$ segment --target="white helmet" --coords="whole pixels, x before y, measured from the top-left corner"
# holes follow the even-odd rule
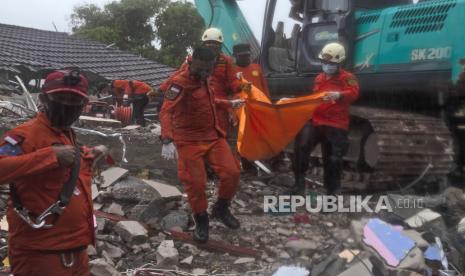
[[[319,59],[335,63],[341,63],[346,59],[346,55],[344,46],[341,44],[337,42],[333,42],[328,44],[324,46],[319,55]]]
[[[209,28],[203,33],[202,37],[202,41],[216,41],[220,43],[222,43],[224,42],[224,38],[222,32],[217,28]]]

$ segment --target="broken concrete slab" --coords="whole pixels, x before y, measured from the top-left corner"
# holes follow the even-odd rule
[[[114,259],[120,258],[126,253],[122,249],[116,246],[115,246],[108,242],[104,242],[103,246],[101,248],[108,253],[108,256]]]
[[[179,228],[183,231],[187,230],[189,221],[189,215],[187,212],[180,210],[176,210],[178,211],[172,211],[161,220],[161,226],[166,230],[170,230],[174,228]]]
[[[182,260],[180,263],[183,264],[191,265],[193,261],[194,255],[193,257],[192,255]]]
[[[367,221],[363,220],[364,221],[360,221],[352,220],[350,224],[350,230],[354,239],[355,242],[357,243],[361,243],[363,239],[363,229],[366,224]]]
[[[339,276],[372,276],[373,274],[373,264],[366,258],[365,258],[360,261],[355,263],[348,269],[338,275]]]
[[[166,184],[151,180],[144,179],[143,181],[156,190],[160,196],[160,197],[165,198],[173,198],[171,197],[177,198],[181,198],[182,194],[179,190],[179,189],[174,186]]]
[[[159,246],[158,245],[156,257],[157,255],[157,265],[174,265],[178,264],[179,260],[179,255],[178,250],[174,247],[174,243],[173,240],[165,240]]]
[[[146,243],[148,240],[148,232],[139,222],[135,221],[119,221],[115,226],[115,232],[117,232],[122,238],[125,241],[130,245],[137,245]]]
[[[102,188],[106,188],[110,186],[116,182],[120,179],[128,175],[129,171],[125,169],[117,167],[112,167],[102,172],[101,175],[104,181],[101,185]]]
[[[102,250],[101,253],[101,257],[103,257],[108,264],[113,267],[115,266],[115,264],[112,257],[104,250]]]
[[[104,212],[106,212],[110,214],[115,214],[120,216],[124,216],[125,214],[123,210],[121,205],[117,203],[113,202],[106,208],[105,208]]]
[[[80,116],[79,119],[79,126],[84,127],[91,128],[104,127],[117,128],[121,128],[123,124],[119,121],[111,119],[101,118],[86,116]]]
[[[281,235],[288,237],[292,235],[293,233],[292,231],[282,228],[278,227],[277,229],[276,227],[276,232]]]
[[[355,257],[356,256],[360,253],[360,250],[353,250],[345,249],[345,250],[341,252],[338,256],[340,256],[338,257],[344,259],[348,262],[347,263],[353,262],[352,261]]]
[[[255,262],[255,258],[245,257],[241,258],[239,258],[234,261],[234,264],[242,264],[251,263]]]
[[[424,209],[419,212],[408,218],[405,221],[410,227],[415,228],[419,228],[427,224],[431,224],[437,222],[441,219],[441,214],[435,212],[430,209]]]
[[[196,268],[192,270],[192,274],[197,275],[204,275],[208,272],[206,271],[208,270],[200,268]]]
[[[457,231],[459,235],[461,235],[462,238],[465,239],[465,217],[458,223],[457,227]]]
[[[138,206],[136,205],[132,211],[131,209],[131,216],[137,217],[137,220],[145,223],[153,227],[159,227],[159,220],[164,216],[168,215],[168,212],[173,209],[176,205],[176,201],[171,199],[158,198],[153,200],[147,205]]]
[[[294,240],[288,241],[285,245],[286,248],[299,252],[299,251],[308,250],[314,250],[318,248],[318,246],[316,242],[308,240],[300,239],[298,240]]]
[[[100,210],[103,206],[103,204],[95,202],[93,204],[93,209],[96,210]]]
[[[121,129],[126,130],[135,130],[141,128],[141,126],[139,125],[127,125],[129,126],[125,126],[125,127]]]
[[[92,192],[92,200],[94,200],[98,197],[100,193],[96,184],[92,184],[91,188]]]
[[[243,200],[239,199],[234,199],[233,202],[234,202],[243,208],[246,208],[247,205]]]
[[[130,176],[120,180],[114,184],[112,191],[113,198],[123,201],[138,203],[141,201],[146,201],[148,202],[160,197],[158,192],[153,188],[145,182],[135,177]]]
[[[97,251],[95,247],[93,245],[89,245],[87,248],[87,254],[92,257],[92,256],[96,256],[97,255]]]
[[[9,225],[7,221],[6,216],[3,216],[3,217],[0,222],[0,229],[4,231],[8,231],[9,229]]]
[[[90,271],[90,275],[95,276],[121,276],[122,274],[118,272],[115,268],[108,264],[103,258],[98,258],[100,259],[96,259],[89,262]]]

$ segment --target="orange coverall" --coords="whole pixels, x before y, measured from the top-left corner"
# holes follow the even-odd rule
[[[116,99],[116,103],[119,105],[117,106],[122,106],[123,102],[123,96],[129,88],[129,81],[127,80],[114,80],[113,83],[113,90],[114,96]]]
[[[219,198],[230,200],[234,197],[239,183],[240,167],[225,138],[227,134],[219,124],[219,118],[218,111],[224,107],[216,108],[220,105],[227,105],[224,100],[215,99],[213,80],[210,78],[207,85],[191,77],[187,66],[169,80],[164,102],[160,114],[162,133],[162,139],[170,139],[174,141],[178,154],[178,175],[184,185],[193,214],[201,213],[207,209],[208,203],[205,191],[207,179],[204,160],[208,161],[210,166],[220,178]]]
[[[215,92],[215,98],[221,100],[225,100],[229,97],[235,98],[239,98],[240,92],[240,87],[242,82],[238,77],[238,68],[234,63],[231,57],[221,53],[216,62],[214,70],[210,78],[211,79],[210,86]],[[220,127],[227,133],[229,131],[230,123],[230,115],[233,110],[227,109],[217,110],[219,123]],[[174,73],[169,79],[160,85],[160,89],[163,91],[167,90],[170,84],[170,80],[187,69],[189,64],[192,60],[192,56],[188,56],[185,63],[182,64],[179,70]]]
[[[347,130],[349,126],[350,117],[349,110],[350,105],[359,97],[359,85],[355,76],[349,72],[341,69],[339,73],[335,76],[327,79],[325,73],[321,73],[316,77],[313,89],[314,92],[325,91],[323,92],[337,91],[341,92],[342,99],[334,103],[322,103],[315,111],[312,120],[314,126],[319,126],[324,125]]]
[[[81,153],[81,163],[79,177],[73,194],[68,205],[53,227],[49,229],[34,229],[23,221],[14,211],[12,201],[9,200],[7,215],[9,226],[9,254],[12,272],[15,276],[48,275],[88,275],[88,259],[86,250],[87,245],[95,243],[93,217],[93,205],[91,195],[91,168],[93,159],[88,149],[84,149],[84,153]],[[60,167],[51,145],[76,145],[75,136],[71,130],[67,133],[51,127],[49,122],[43,113],[39,113],[37,117],[8,132],[0,142],[0,184],[14,183],[21,204],[36,216],[58,200],[64,183],[68,180],[72,168]],[[75,263],[70,269],[63,266],[61,259],[61,253],[65,256],[68,263],[73,253]],[[54,218],[50,217],[46,223],[51,223]]]

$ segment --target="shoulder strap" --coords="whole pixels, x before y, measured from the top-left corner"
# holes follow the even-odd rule
[[[70,177],[64,185],[60,194],[60,201],[62,204],[62,206],[67,206],[69,202],[74,190],[79,176],[80,166],[81,157],[80,155],[80,151],[77,147],[76,149],[77,153],[75,157],[75,161],[71,171]]]
[[[69,203],[71,197],[75,188],[79,174],[80,168],[80,152],[78,148],[76,148],[77,152],[74,164],[72,168],[70,176],[63,186],[59,199],[61,203],[61,207],[66,207]],[[14,208],[21,210],[23,206],[17,193],[14,183],[9,184],[10,190],[10,195]]]

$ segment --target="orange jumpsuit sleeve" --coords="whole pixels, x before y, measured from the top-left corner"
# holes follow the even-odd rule
[[[342,92],[341,90],[342,97],[341,101],[349,104],[353,102],[358,98],[359,94],[359,86],[358,81],[354,75],[351,74],[346,76],[343,80],[344,86],[343,84]]]
[[[323,81],[324,76],[323,74],[319,74],[319,76],[318,74],[314,81],[313,88],[313,92],[328,92],[326,91],[321,91],[321,89]]]
[[[0,184],[6,184],[14,181],[18,178],[42,173],[49,170],[57,168],[59,166],[58,161],[54,152],[51,146],[49,147],[43,148],[33,152],[17,156],[0,155]]]
[[[182,100],[184,92],[183,94],[182,90],[177,97],[174,99],[169,99],[165,92],[165,97],[160,113],[161,137],[161,139],[168,139],[173,140],[173,125],[172,118],[174,110],[177,104],[178,103]]]

